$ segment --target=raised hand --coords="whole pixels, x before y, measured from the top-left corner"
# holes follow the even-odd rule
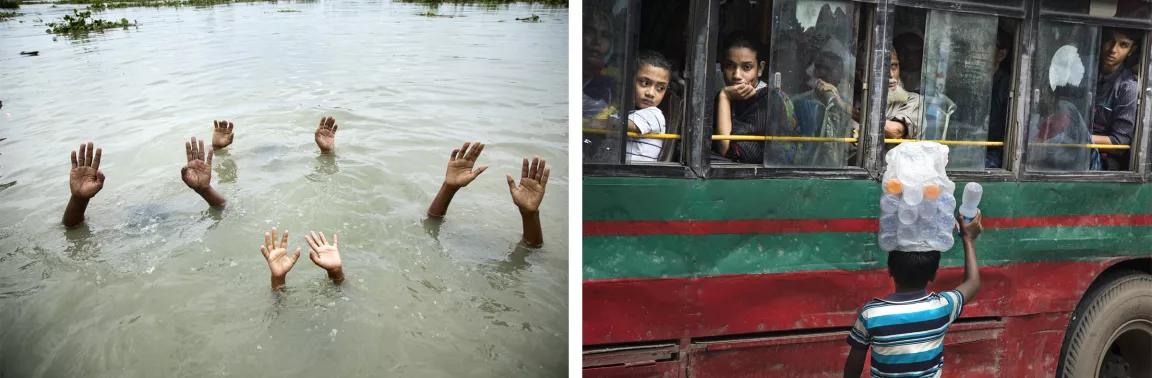
[[[220,149],[226,147],[232,143],[234,138],[233,129],[233,123],[228,121],[220,120],[222,121],[213,121],[214,123],[212,142],[213,149]]]
[[[181,171],[182,178],[188,187],[198,191],[209,189],[211,186],[211,164],[213,152],[210,150],[205,152],[203,140],[198,140],[193,136],[190,141],[185,144],[186,152],[187,164]]]
[[[322,154],[330,154],[334,152],[335,139],[335,135],[338,128],[333,117],[323,117],[321,120],[315,133],[315,141]]]
[[[506,175],[507,181],[514,204],[520,209],[521,213],[537,213],[544,194],[550,171],[546,166],[546,162],[538,157],[534,157],[530,164],[528,159],[523,159],[522,169],[520,183],[516,184],[515,180],[511,174]]]
[[[69,181],[71,196],[62,218],[62,223],[68,227],[75,226],[83,222],[88,201],[101,190],[106,178],[99,168],[103,150],[94,148],[92,141],[80,145],[79,152],[71,151],[71,166]]]
[[[212,150],[205,150],[203,140],[197,140],[194,136],[185,144],[187,163],[181,170],[182,179],[187,186],[202,196],[211,206],[217,207],[225,205],[225,200],[211,186],[211,166],[213,154]]]
[[[487,165],[479,166],[473,169],[476,161],[484,149],[484,144],[479,142],[473,143],[464,143],[460,149],[454,149],[447,166],[444,184],[453,189],[458,189],[466,186],[487,169]]]
[[[99,169],[100,163],[102,156],[102,149],[94,148],[92,141],[85,144],[81,144],[79,148],[79,155],[76,150],[71,152],[71,168],[69,180],[70,189],[72,196],[86,200],[95,196],[102,188],[105,180],[105,176]]]
[[[284,232],[282,237],[277,244],[277,229],[272,227],[272,231],[264,233],[264,244],[259,247],[260,251],[265,258],[271,273],[272,290],[276,290],[284,285],[287,273],[290,271],[300,256],[300,248],[297,248],[293,255],[288,255],[287,251],[288,245],[288,231]]]
[[[309,258],[318,266],[326,270],[330,278],[336,283],[342,282],[344,278],[342,271],[342,264],[338,249],[338,234],[333,234],[333,240],[331,244],[327,242],[325,235],[321,232],[310,231],[305,237],[310,247]]]

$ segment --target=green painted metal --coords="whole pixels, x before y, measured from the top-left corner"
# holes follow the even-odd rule
[[[870,180],[775,179],[767,180],[700,180],[637,178],[584,177],[584,221],[606,221],[789,219],[871,218],[877,216],[880,184]],[[877,246],[875,233],[796,233],[792,234],[755,234],[588,236],[583,237],[584,280],[622,278],[695,277],[728,274],[753,274],[835,269],[854,270],[883,268],[885,255]],[[1110,226],[1102,227],[1049,227],[988,229],[976,244],[981,265],[996,265],[1021,262],[1082,260],[1118,256],[1148,256],[1152,250],[1152,227]],[[1002,182],[984,183],[985,193],[981,209],[986,217],[1008,218],[1097,214],[1152,214],[1152,187],[1143,183]],[[944,254],[943,266],[959,266],[962,260],[959,240],[951,251]],[[959,198],[963,183],[957,183]]]

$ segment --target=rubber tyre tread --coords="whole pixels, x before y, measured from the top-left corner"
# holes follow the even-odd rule
[[[1131,320],[1141,318],[1152,321],[1152,275],[1134,270],[1125,270],[1112,273],[1091,289],[1075,311],[1066,336],[1058,376],[1069,378],[1094,377],[1098,374],[1097,365],[1110,346],[1105,344],[1119,326]]]

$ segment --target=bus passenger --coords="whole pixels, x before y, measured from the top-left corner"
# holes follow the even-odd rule
[[[884,129],[884,138],[903,138],[914,139],[919,138],[922,124],[921,113],[921,99],[920,95],[906,90],[900,80],[900,61],[896,51],[891,51],[890,56],[890,73],[887,98],[887,106],[885,114],[886,119]]]
[[[888,258],[889,273],[895,283],[895,292],[887,297],[872,299],[863,305],[846,341],[851,347],[844,366],[844,377],[860,377],[868,350],[872,349],[870,376],[879,377],[901,376],[918,377],[939,377],[943,366],[943,339],[949,326],[958,319],[964,305],[972,300],[980,287],[980,276],[973,243],[982,231],[981,217],[979,213],[961,228],[964,250],[964,281],[954,289],[940,293],[926,291],[927,284],[935,279],[940,257],[940,251],[918,252],[890,251]]]
[[[760,78],[767,63],[759,55],[760,48],[746,37],[735,35],[729,39],[721,53],[721,65],[725,86],[719,94],[717,102],[715,135],[799,135],[791,100],[778,88],[770,89]],[[716,153],[735,162],[759,164],[763,162],[776,163],[790,163],[795,155],[795,147],[790,143],[772,143],[773,149],[765,153],[765,143],[761,141],[740,141],[718,140],[714,148]]]
[[[1139,44],[1137,33],[1121,29],[1110,29],[1106,31],[1100,55],[1100,71],[1092,113],[1092,142],[1098,144],[1131,145],[1138,106],[1138,83],[1135,73],[1127,64],[1131,57],[1135,59]],[[1129,169],[1129,155],[1128,150],[1097,149],[1100,158],[1101,168],[1105,170],[1121,171]]]
[[[996,50],[991,69],[993,72],[990,116],[989,114],[987,141],[1003,141],[1007,122],[1012,81],[1011,65],[1012,59],[1006,59],[1010,56],[1013,45],[1012,35],[1001,30],[997,34]],[[997,146],[989,146],[986,151],[985,162],[985,168],[1003,168],[1003,147]]]
[[[671,69],[671,63],[660,54],[654,51],[646,50],[638,53],[634,66],[635,73],[634,86],[634,103],[635,109],[629,112],[628,119],[628,131],[643,134],[664,133],[666,122],[662,111],[658,108],[664,97],[669,84]],[[647,138],[643,139],[630,138],[627,145],[627,159],[628,163],[639,162],[657,162],[660,156],[664,140]]]

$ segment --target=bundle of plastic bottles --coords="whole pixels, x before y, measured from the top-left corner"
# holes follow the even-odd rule
[[[945,169],[948,162],[948,147],[934,142],[908,142],[894,147],[886,155],[887,168],[882,178],[883,193],[880,200],[879,239],[880,247],[887,252],[896,250],[908,252],[945,251],[952,248],[954,241],[953,231],[956,221],[954,214],[956,209],[955,184],[947,177]]]

